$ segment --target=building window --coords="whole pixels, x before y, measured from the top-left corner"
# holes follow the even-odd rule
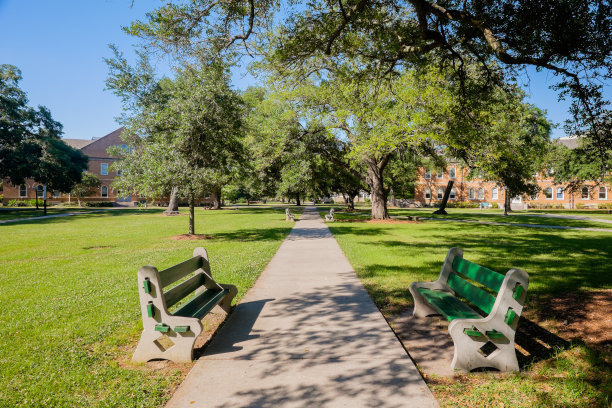
[[[538,191],[536,190],[535,192],[531,194],[530,198],[532,199],[530,200],[536,200],[538,197]]]
[[[431,190],[430,188],[426,188],[424,194],[425,199],[429,200],[430,198],[431,200]]]
[[[58,190],[53,190],[53,195],[52,193],[53,198],[57,198],[61,197],[61,192]]]
[[[437,193],[437,199],[439,200],[443,199],[444,189],[442,188],[438,188]]]
[[[454,167],[450,167],[449,170],[449,176],[451,179],[455,179],[456,177],[456,168]]]
[[[452,189],[451,190],[449,198],[453,200],[456,199],[456,191],[454,188]]]
[[[543,190],[545,197],[545,199],[552,199],[552,189],[553,188],[549,187]]]
[[[37,185],[35,189],[36,193],[36,197],[41,199],[45,198],[43,197],[44,193],[44,187],[41,185]]]
[[[479,188],[478,191],[478,199],[482,200],[486,197],[485,196],[484,188]]]
[[[101,197],[106,198],[108,197],[108,187],[106,186],[102,186],[101,189]]]
[[[100,172],[101,175],[108,175],[108,163],[101,163]]]
[[[431,170],[429,169],[425,169],[424,172],[424,178],[427,179],[431,179]]]
[[[19,197],[22,198],[23,198],[27,197],[27,186],[25,185],[20,185],[19,188]]]
[[[497,200],[498,198],[498,188],[493,188],[492,191],[492,198],[493,200]]]
[[[602,186],[602,187],[599,188],[599,193],[598,195],[600,200],[604,200],[607,199],[607,188]]]
[[[475,190],[474,188],[470,188],[468,194],[469,199],[475,199]]]
[[[563,199],[564,197],[564,192],[562,187],[558,187],[556,190],[556,198],[559,199]]]
[[[443,173],[444,173],[442,168],[441,168],[437,170],[437,178],[439,178],[439,179],[443,178]]]
[[[587,200],[590,198],[589,189],[587,186],[583,186],[581,190],[581,199],[586,200]]]

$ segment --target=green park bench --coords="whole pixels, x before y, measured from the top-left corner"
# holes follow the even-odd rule
[[[450,248],[437,280],[433,282],[415,282],[411,284],[410,291],[415,301],[414,317],[424,317],[434,314],[440,314],[449,321],[448,330],[454,342],[454,355],[451,367],[456,370],[469,371],[478,368],[494,368],[500,371],[519,371],[514,344],[515,333],[525,300],[529,279],[528,274],[520,269],[511,269],[504,275],[488,269],[464,259],[462,250],[458,248]],[[473,308],[480,310],[485,316]],[[471,283],[476,281],[478,286]]]
[[[144,362],[154,359],[164,359],[176,362],[189,362],[193,360],[193,347],[196,339],[203,329],[201,319],[217,305],[229,313],[231,303],[237,292],[235,285],[219,284],[212,277],[207,253],[204,248],[199,247],[194,250],[192,258],[161,271],[153,266],[142,266],[138,272],[138,285],[143,325],[143,330],[140,341],[133,356],[133,361]],[[167,290],[163,289],[188,276],[192,276]],[[168,309],[178,304],[178,308],[171,313]],[[183,302],[191,293],[195,294],[192,298]]]

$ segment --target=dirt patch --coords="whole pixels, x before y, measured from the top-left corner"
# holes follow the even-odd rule
[[[420,223],[419,221],[409,220],[388,219],[384,220],[370,219],[336,219],[335,222],[356,223],[362,223],[385,224],[415,224]]]
[[[537,321],[542,325],[567,340],[580,340],[591,346],[606,350],[612,351],[612,303],[612,289],[605,289],[581,293],[568,293],[552,297],[539,301],[536,308],[526,310],[525,316]]]
[[[112,247],[110,246],[92,246],[88,247],[84,247],[82,248],[86,250],[101,249],[107,249]]]
[[[202,234],[179,234],[181,235],[176,235],[172,237],[170,237],[171,240],[178,241],[189,240],[187,241],[196,240],[206,240],[213,239],[214,237],[210,235]]]

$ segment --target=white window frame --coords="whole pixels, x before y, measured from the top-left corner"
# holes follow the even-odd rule
[[[498,188],[493,188],[491,194],[491,199],[494,200],[498,200],[499,198],[499,192]]]
[[[476,192],[474,188],[470,188],[468,191],[468,198],[474,200],[476,196]]]
[[[600,186],[598,190],[598,199],[601,200],[606,200],[607,198],[607,187],[603,186]],[[603,188],[604,196],[602,199],[601,194]]]
[[[101,163],[100,166],[100,174],[103,175],[108,175],[108,163]]]
[[[563,200],[564,198],[564,191],[562,187],[557,187],[555,190],[555,198]],[[561,195],[561,197],[559,197],[559,192]],[[562,191],[559,191],[560,190]]]
[[[444,176],[444,170],[445,169],[441,168],[437,170],[436,171],[436,175],[438,179],[442,179]]]
[[[61,192],[58,190],[53,190],[52,195],[53,198],[60,198],[61,196]]]
[[[108,198],[109,196],[109,191],[107,186],[103,185],[101,187],[101,197],[104,198]],[[106,196],[104,193],[104,189],[106,189]]]
[[[44,188],[42,185],[38,185],[34,188],[35,192],[35,198],[38,199],[44,199]]]
[[[485,198],[485,189],[483,188],[479,188],[478,191],[478,199],[480,200],[484,200]]]
[[[554,196],[554,192],[552,187],[548,187],[543,190],[544,196],[546,200],[552,200]],[[546,191],[550,190],[550,197],[548,197]]]
[[[440,188],[437,189],[437,198],[438,200],[442,200],[444,195],[444,189],[440,187]]]
[[[27,198],[27,195],[28,189],[27,185],[23,184],[18,186],[18,194],[19,198]],[[22,187],[25,188],[25,192],[22,196],[22,191],[21,189]]]
[[[425,169],[424,172],[424,179],[431,179],[431,170],[429,169]]]
[[[449,199],[454,200],[457,198],[456,189],[454,188],[452,188],[449,196]]]
[[[431,198],[431,190],[430,188],[426,188],[424,191],[424,197],[426,200],[430,200]]]
[[[449,170],[449,178],[451,179],[455,179],[456,177],[456,167],[449,167],[448,172]]]
[[[590,191],[588,186],[583,186],[581,190],[581,199],[584,200],[589,200],[590,198]],[[586,198],[584,193],[586,188]]]

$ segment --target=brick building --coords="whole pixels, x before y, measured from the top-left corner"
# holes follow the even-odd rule
[[[112,183],[117,174],[110,169],[111,164],[118,159],[108,154],[107,149],[112,146],[120,146],[124,148],[128,148],[120,138],[123,128],[120,128],[102,137],[89,140],[75,139],[63,139],[64,142],[74,148],[79,149],[89,157],[88,172],[98,176],[101,182],[101,187],[94,191],[92,195],[81,199],[81,201],[92,202],[108,202],[128,204],[138,200],[138,197],[122,197],[120,193],[112,188]],[[5,204],[9,201],[15,199],[21,200],[32,199],[37,196],[42,199],[42,186],[34,180],[27,179],[24,184],[15,186],[5,180],[3,184],[3,200]],[[47,191],[47,197],[49,204],[56,204],[62,202],[76,201],[69,194],[65,194],[59,191]]]
[[[502,208],[505,201],[505,190],[494,182],[484,181],[476,175],[469,177],[469,169],[463,167],[457,162],[451,162],[446,168],[436,169],[419,169],[419,176],[415,186],[415,201],[419,202],[424,205],[433,205],[442,200],[446,186],[451,179],[455,182],[449,198],[449,202],[458,201],[497,203]],[[536,178],[539,189],[538,193],[530,197],[526,195],[512,198],[511,202],[514,209],[518,209],[527,207],[568,208],[597,208],[600,203],[612,204],[611,186],[607,184],[586,183],[576,192],[566,191],[567,184],[556,184],[553,176],[554,171],[539,173]],[[577,138],[562,138],[558,141],[572,149],[577,145]]]

